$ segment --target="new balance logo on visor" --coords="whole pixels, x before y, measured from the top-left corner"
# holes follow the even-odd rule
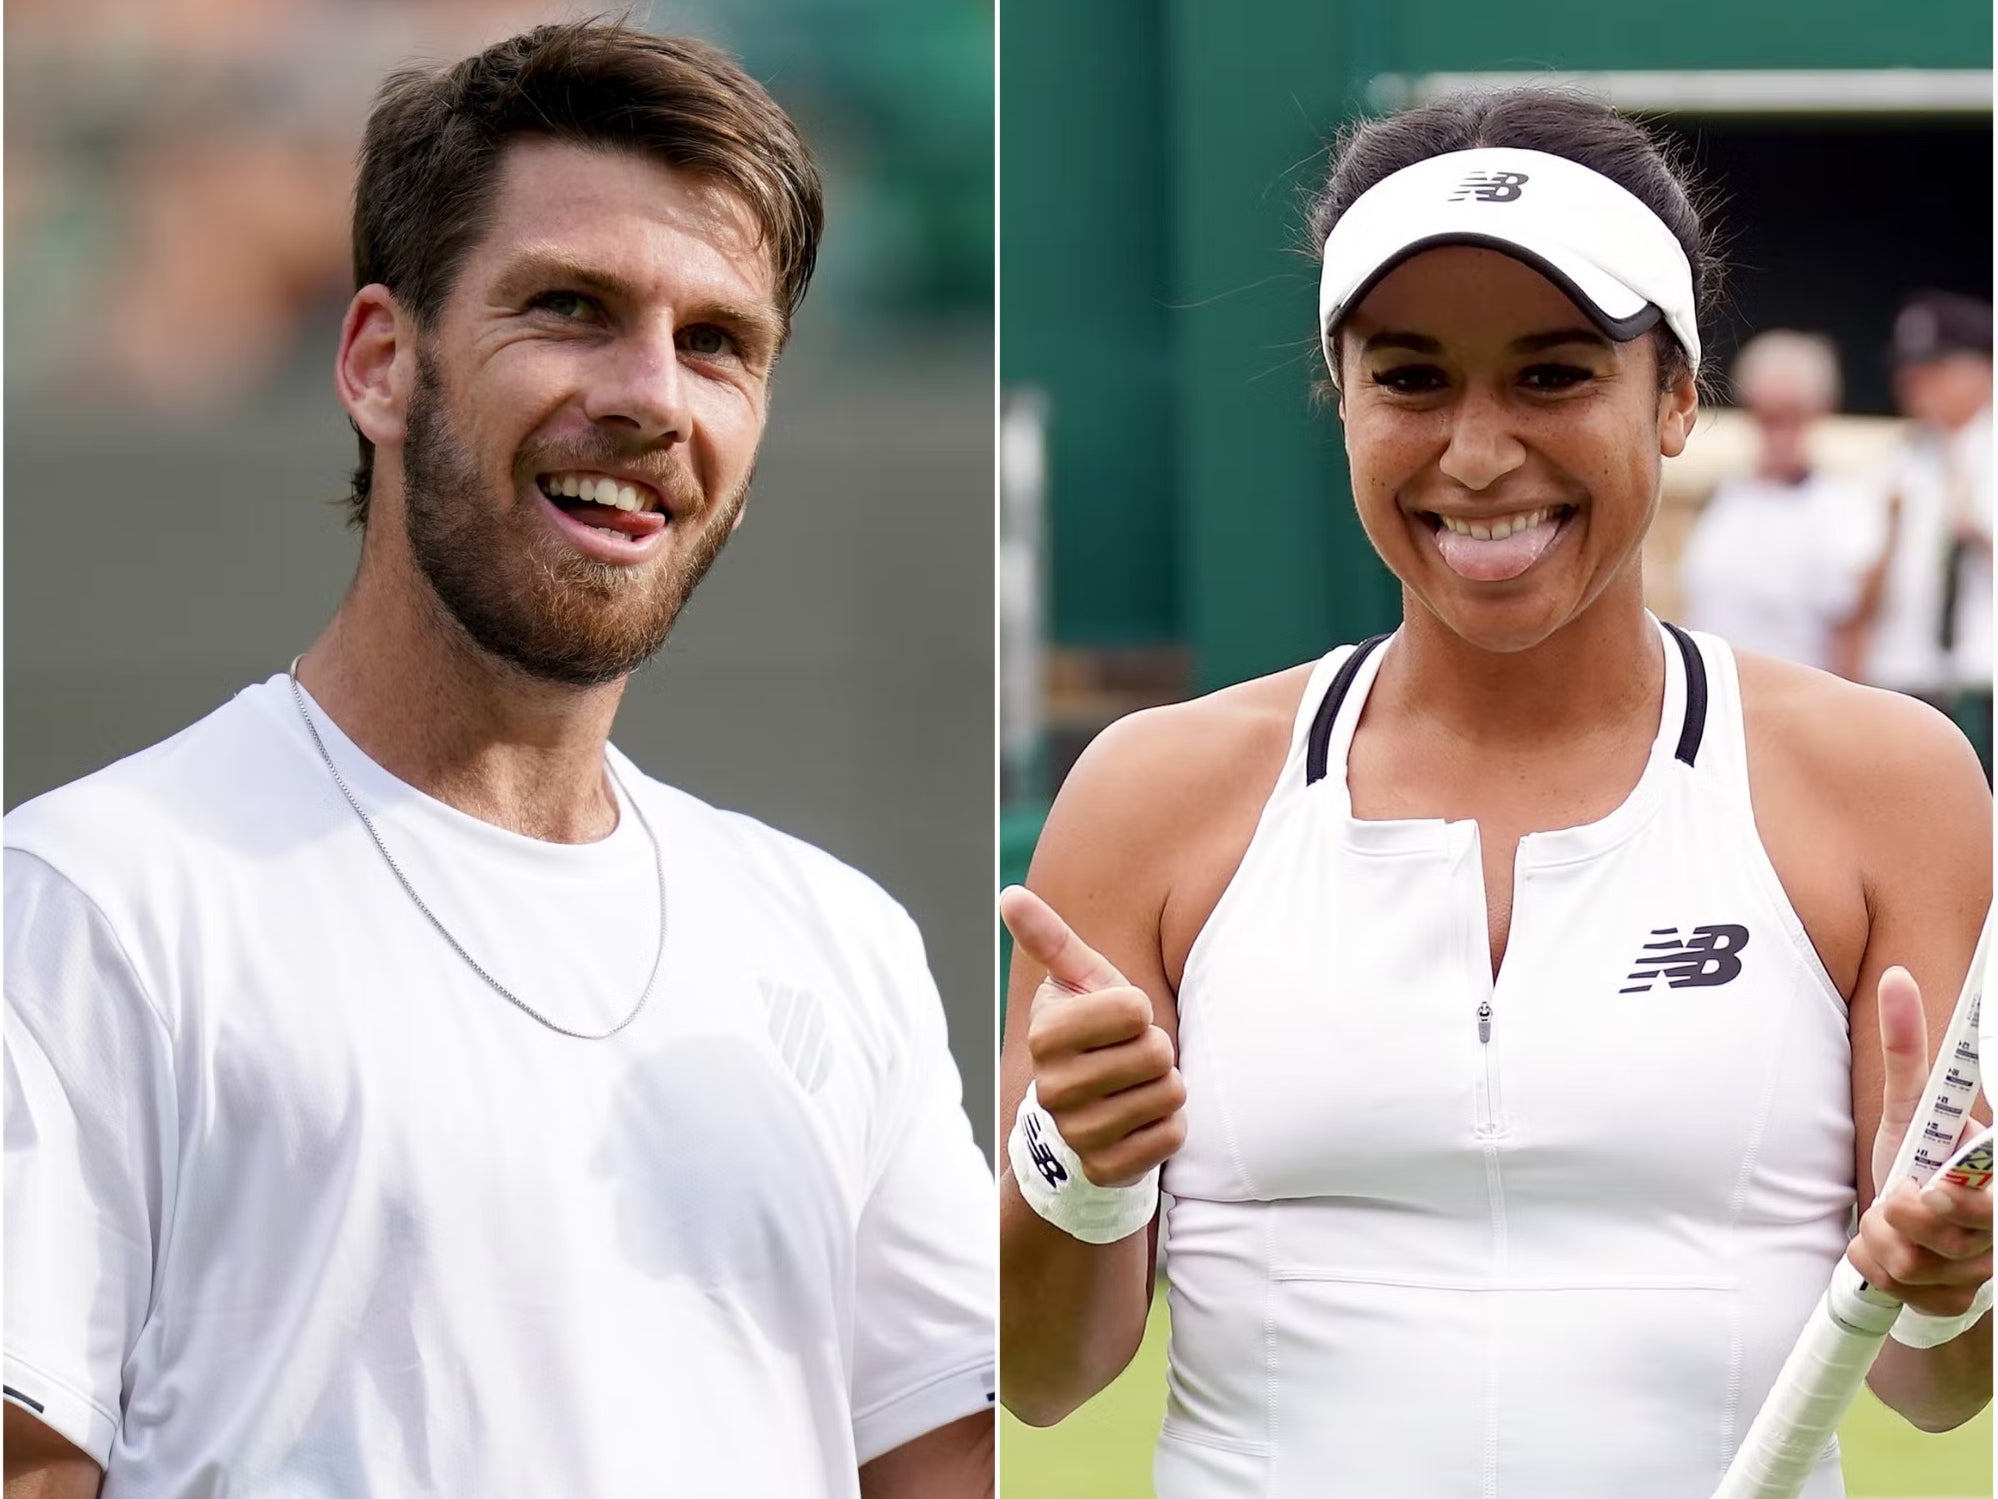
[[[1036,1169],[1051,1190],[1057,1190],[1067,1179],[1067,1172],[1051,1148],[1044,1142],[1040,1119],[1030,1112],[1025,1120],[1025,1132],[1028,1143],[1030,1157]]]
[[[1662,976],[1671,988],[1718,986],[1730,982],[1742,972],[1740,953],[1749,943],[1748,929],[1731,923],[1696,926],[1689,937],[1682,940],[1676,927],[1652,930],[1627,977],[1628,986],[1618,991],[1625,994],[1647,992]]]
[[[1504,202],[1516,200],[1521,196],[1521,186],[1529,180],[1529,175],[1524,173],[1495,171],[1491,172],[1474,172],[1466,177],[1448,201],[1457,202],[1469,199],[1484,202]]]

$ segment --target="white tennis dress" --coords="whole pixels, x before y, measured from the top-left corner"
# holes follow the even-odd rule
[[[1345,780],[1348,747],[1386,647],[1334,650],[1311,675],[1283,772],[1238,871],[1190,953],[1178,999],[1189,1138],[1164,1172],[1172,1332],[1169,1406],[1155,1464],[1160,1499],[1604,1499],[1704,1499],[1721,1475],[1844,1246],[1855,1197],[1847,1014],[1782,889],[1752,823],[1735,661],[1723,642],[1659,629],[1667,676],[1660,728],[1644,773],[1624,803],[1600,821],[1520,841],[1508,948],[1496,982],[1491,975],[1478,829],[1472,821],[1356,821]],[[1843,1494],[1835,1450],[1805,1486],[1810,1499]]]

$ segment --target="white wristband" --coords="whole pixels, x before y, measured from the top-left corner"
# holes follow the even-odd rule
[[[1904,1308],[1891,1328],[1891,1336],[1903,1345],[1918,1349],[1931,1348],[1954,1339],[1974,1326],[1991,1308],[1993,1301],[1993,1282],[1987,1281],[1980,1288],[1970,1310],[1956,1317],[1942,1317],[1921,1312],[1912,1307]]]
[[[1158,1210],[1160,1169],[1155,1166],[1138,1182],[1120,1187],[1101,1187],[1084,1174],[1079,1158],[1061,1136],[1052,1117],[1039,1106],[1036,1088],[1030,1083],[1008,1139],[1009,1162],[1022,1196],[1038,1215],[1078,1240],[1096,1245],[1120,1241],[1148,1225]]]

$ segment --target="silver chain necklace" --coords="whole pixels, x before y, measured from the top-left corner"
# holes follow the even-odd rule
[[[377,828],[337,768],[314,723],[295,673],[302,655],[293,659],[287,676],[295,704],[313,742],[334,781],[368,833],[379,853],[416,907],[458,955],[495,993],[548,1029],[567,1037],[583,1040],[604,1040],[622,1031],[635,1020],[651,996],[662,963],[666,932],[666,894],[661,847],[638,801],[625,788],[614,764],[606,757],[606,766],[619,791],[638,819],[652,849],[659,900],[658,941],[647,981],[631,1011],[609,1029],[598,1032],[580,1031],[561,1025],[518,997],[478,963],[423,900],[389,850]]]

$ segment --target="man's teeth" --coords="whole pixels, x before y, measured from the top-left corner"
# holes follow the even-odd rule
[[[635,512],[653,508],[650,491],[641,492],[636,486],[611,479],[573,473],[546,476],[541,482],[544,493],[555,498],[570,498]]]
[[[622,533],[611,528],[594,526],[589,528],[600,534],[619,540],[625,539]]]
[[[1521,515],[1497,518],[1488,522],[1465,520],[1461,518],[1439,514],[1438,519],[1444,527],[1457,533],[1482,540],[1501,540],[1517,532],[1531,529],[1546,522],[1561,507],[1544,507]]]

